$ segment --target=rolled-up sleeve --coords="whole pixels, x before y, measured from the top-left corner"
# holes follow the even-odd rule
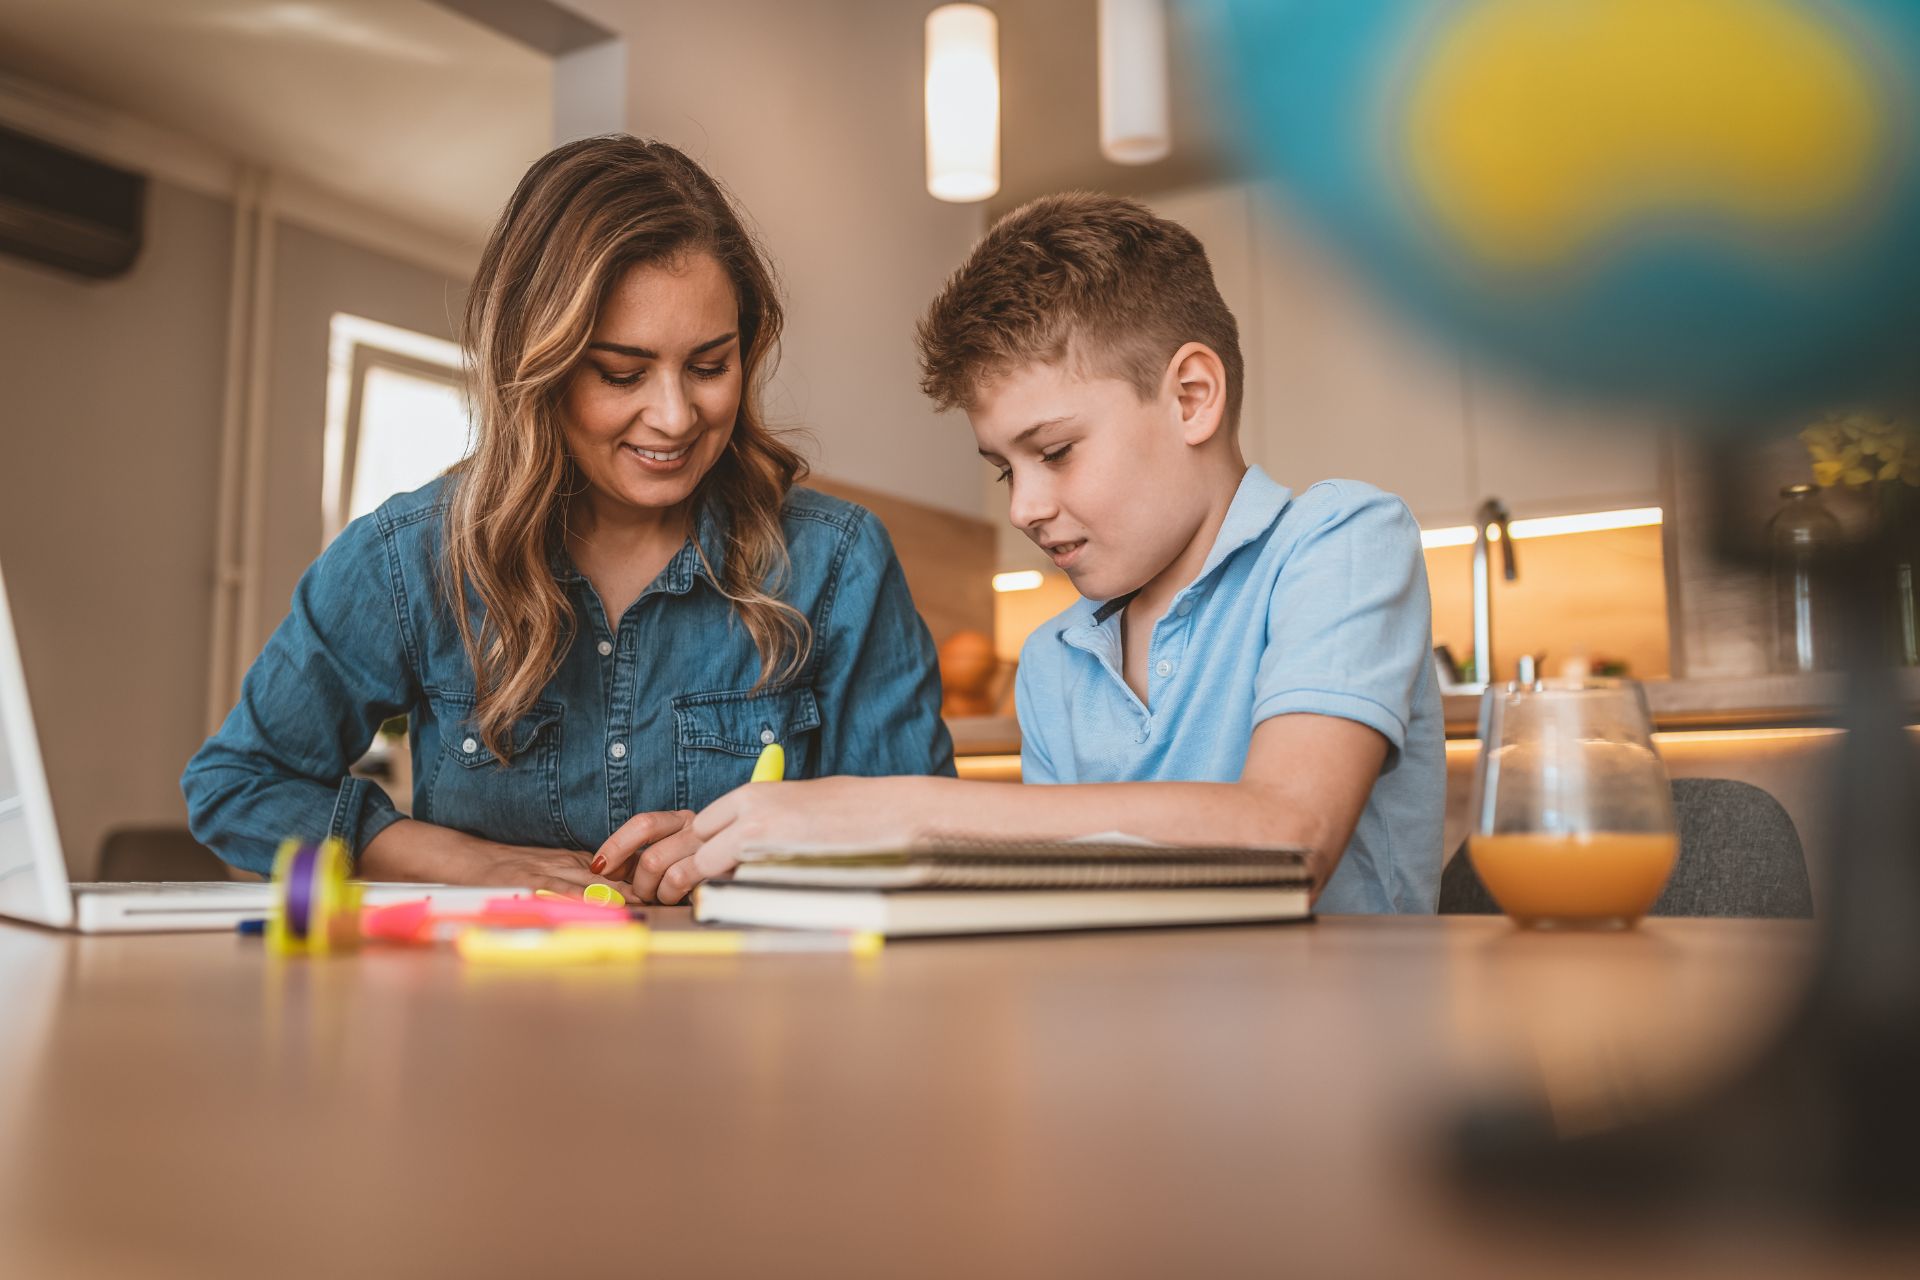
[[[238,705],[188,763],[181,782],[193,836],[236,868],[266,874],[278,843],[287,838],[338,837],[354,853],[401,816],[379,785],[349,775],[349,766],[365,752],[382,722],[416,704],[418,690],[394,587],[392,558],[376,514],[353,522],[303,575],[294,593],[290,610],[244,678]]]
[[[862,509],[842,552],[824,635],[815,639],[824,649],[818,656],[817,692],[822,704],[822,774],[954,776],[955,770],[952,739],[940,715],[941,691],[937,658],[929,632],[916,609],[889,536],[877,518]]]
[[[1296,545],[1280,574],[1269,615],[1267,644],[1258,669],[1253,724],[1288,713],[1308,713],[1349,719],[1379,731],[1396,754],[1403,748],[1423,672],[1431,661],[1431,608],[1418,526],[1403,501],[1365,486],[1343,486],[1342,498]]]

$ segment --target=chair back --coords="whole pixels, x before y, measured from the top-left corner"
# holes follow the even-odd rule
[[[1773,796],[1761,788],[1736,780],[1685,778],[1672,781],[1674,805],[1680,839],[1678,860],[1669,883],[1648,914],[1653,916],[1803,918],[1812,916],[1812,897],[1801,842],[1790,816]],[[1443,870],[1438,907],[1441,914],[1495,914],[1500,909],[1475,872],[1463,844]]]
[[[229,879],[227,866],[218,856],[198,844],[185,827],[137,827],[119,829],[109,833],[102,846],[98,877],[101,881],[140,882],[167,881],[212,881]]]

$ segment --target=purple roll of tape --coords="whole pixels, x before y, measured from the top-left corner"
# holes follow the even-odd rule
[[[289,939],[304,940],[309,936],[309,927],[313,901],[313,884],[319,858],[319,846],[311,844],[302,844],[289,865],[286,888],[284,929]]]

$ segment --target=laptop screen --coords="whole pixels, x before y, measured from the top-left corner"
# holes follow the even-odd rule
[[[3,576],[0,576],[0,914],[63,927],[72,923],[72,899],[35,731]]]

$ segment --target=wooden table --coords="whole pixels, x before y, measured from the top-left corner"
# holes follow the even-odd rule
[[[485,972],[442,952],[375,951],[323,962],[277,962],[255,941],[221,935],[79,938],[0,924],[0,1276],[902,1276],[1543,1275],[1643,1267],[1676,1246],[1666,1239],[1597,1252],[1586,1241],[1463,1202],[1439,1171],[1440,1133],[1467,1093],[1542,1084],[1572,1124],[1603,1117],[1624,1090],[1643,1100],[1709,1077],[1765,1033],[1805,968],[1812,932],[1794,923],[1658,921],[1623,936],[1520,934],[1499,919],[1329,918],[1308,926],[898,943],[871,961],[831,955],[656,959],[635,971]],[[1879,1267],[1794,1235],[1759,1250],[1689,1243],[1689,1274],[1822,1274]]]

